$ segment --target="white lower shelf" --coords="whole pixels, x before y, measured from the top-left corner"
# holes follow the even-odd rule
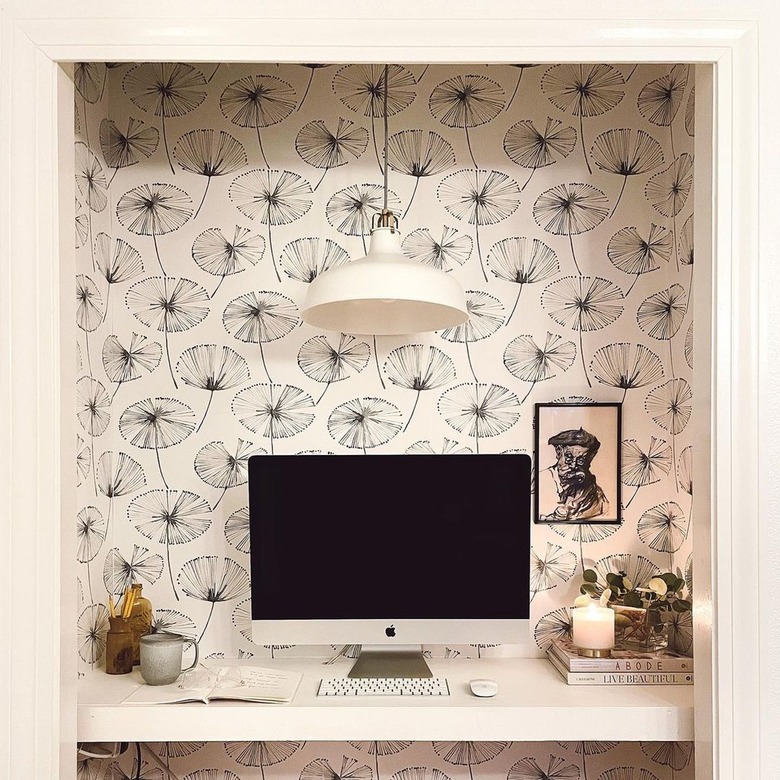
[[[279,705],[226,702],[142,706],[121,704],[142,682],[137,668],[130,675],[111,676],[99,671],[90,672],[79,683],[77,739],[81,741],[192,741],[296,740],[319,741],[372,740],[468,740],[547,741],[556,740],[689,741],[694,739],[693,685],[611,686],[567,686],[546,659],[477,659],[428,660],[434,675],[448,678],[451,695],[445,698],[416,698],[386,697],[334,698],[316,697],[320,678],[345,676],[352,662],[346,661],[324,666],[321,659],[297,659],[247,661],[244,663],[303,671],[303,680],[292,703]],[[469,693],[468,680],[484,676],[498,681],[499,693],[491,699],[480,699]]]

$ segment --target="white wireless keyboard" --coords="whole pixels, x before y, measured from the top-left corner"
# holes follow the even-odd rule
[[[450,696],[448,684],[445,678],[346,678],[322,679],[318,691],[318,696],[372,696],[376,695],[399,696]]]

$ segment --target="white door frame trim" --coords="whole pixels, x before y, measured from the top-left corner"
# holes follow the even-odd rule
[[[695,62],[702,85],[713,75],[713,127],[697,127],[697,225],[696,306],[710,312],[712,339],[697,329],[697,406],[704,443],[696,448],[701,480],[711,490],[697,490],[696,546],[697,604],[697,778],[759,777],[762,733],[760,671],[763,636],[759,629],[759,363],[758,303],[760,299],[757,23],[684,17],[673,3],[636,0],[626,18],[599,19],[587,3],[555,2],[559,18],[540,19],[504,0],[486,4],[456,0],[415,5],[404,0],[391,17],[378,24],[371,9],[335,0],[322,20],[301,0],[232,13],[232,19],[218,19],[219,5],[198,0],[112,9],[112,3],[8,0],[0,21],[0,329],[5,344],[0,353],[0,502],[4,519],[0,555],[3,624],[8,628],[0,653],[0,776],[10,777],[23,765],[30,780],[75,777],[75,595],[60,584],[75,578],[75,381],[73,295],[73,234],[72,85],[65,74],[67,63],[91,60],[358,62],[579,62]],[[736,604],[735,585],[753,596]],[[710,463],[698,455],[710,444]],[[709,101],[696,90],[702,107]]]

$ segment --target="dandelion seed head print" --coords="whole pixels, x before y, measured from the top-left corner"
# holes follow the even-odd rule
[[[583,568],[598,566],[599,576],[622,569],[638,580],[661,570],[692,576],[695,366],[694,287],[694,69],[686,64],[532,63],[501,64],[403,63],[370,63],[124,63],[77,63],[74,96],[79,122],[74,149],[76,333],[75,452],[77,571],[82,596],[77,625],[80,670],[102,669],[109,594],[139,582],[152,603],[155,626],[199,640],[202,657],[269,659],[309,651],[251,642],[248,462],[251,456],[345,455],[343,477],[320,497],[324,526],[352,499],[349,457],[533,453],[535,403],[622,403],[623,431],[613,448],[623,495],[623,524],[534,524],[531,533],[530,584],[530,639],[540,650],[567,631]],[[510,779],[605,775],[617,767],[640,767],[660,777],[686,755],[598,741],[548,747],[518,743],[334,743],[315,756],[300,743],[249,743],[201,746],[176,758],[179,742],[159,746],[183,778],[213,766],[214,780],[246,774],[374,780],[457,780],[502,766]],[[303,322],[299,310],[312,280],[366,255],[372,226],[384,207],[384,177],[406,261],[449,273],[465,291],[468,320],[437,332],[392,336],[326,331]],[[438,657],[502,654],[512,649],[460,645],[425,648]],[[692,759],[675,771],[675,780],[692,780]],[[689,641],[690,627],[682,623],[672,629],[679,642]],[[380,485],[376,500],[402,486]],[[469,579],[471,572],[459,565],[452,576]],[[439,486],[457,500],[458,485]]]

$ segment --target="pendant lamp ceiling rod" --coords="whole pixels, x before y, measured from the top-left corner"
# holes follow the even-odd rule
[[[301,312],[304,321],[315,326],[346,333],[380,335],[399,335],[438,330],[461,324],[468,319],[465,296],[455,277],[441,270],[412,260],[402,253],[397,219],[388,206],[389,139],[388,116],[389,68],[386,63],[383,80],[384,150],[383,179],[383,207],[377,221],[377,226],[372,228],[367,256],[321,273],[309,285]]]

